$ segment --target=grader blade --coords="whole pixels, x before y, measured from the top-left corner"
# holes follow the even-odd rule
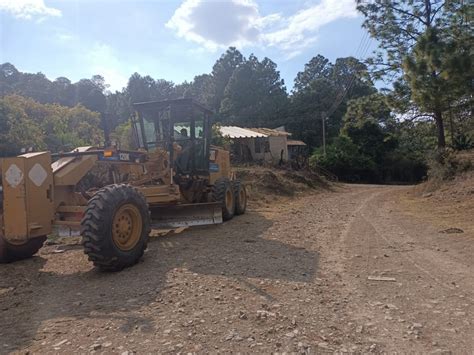
[[[161,229],[185,227],[218,224],[223,223],[222,214],[222,206],[218,203],[201,203],[197,204],[170,205],[155,207],[151,209],[152,228],[157,229]]]

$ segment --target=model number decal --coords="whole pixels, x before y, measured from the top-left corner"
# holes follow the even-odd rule
[[[130,154],[126,153],[119,153],[119,160],[124,161],[130,161]]]

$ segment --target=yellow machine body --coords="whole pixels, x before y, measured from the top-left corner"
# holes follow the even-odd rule
[[[115,148],[107,149],[97,149],[93,147],[80,147],[68,153],[52,154],[48,152],[30,153],[0,160],[0,262],[15,260],[33,255],[41,246],[47,235],[56,234],[66,236],[79,235],[84,228],[96,228],[99,222],[84,224],[88,217],[93,218],[105,208],[93,204],[94,198],[109,188],[123,191],[104,198],[110,201],[123,198],[127,207],[117,221],[107,225],[113,230],[115,241],[128,237],[128,231],[140,231],[142,226],[131,228],[131,222],[149,220],[146,225],[152,228],[175,227],[222,223],[223,220],[232,218],[234,201],[238,193],[233,191],[235,185],[242,192],[240,183],[236,185],[231,169],[229,151],[210,145],[210,137],[205,138],[196,132],[199,127],[210,128],[209,123],[199,116],[202,127],[192,120],[190,141],[176,140],[172,136],[169,144],[153,147],[140,147],[133,151],[122,151]],[[206,164],[186,164],[198,155]],[[87,249],[86,253],[99,264],[92,249]],[[135,263],[141,255],[131,253]],[[120,266],[132,264],[125,258]],[[140,200],[147,205],[140,210]],[[89,208],[99,209],[91,214]],[[190,152],[186,147],[191,147],[196,149]],[[100,233],[96,238],[102,238],[104,233]],[[172,110],[182,106],[172,106]],[[191,170],[183,171],[191,165]],[[216,196],[223,199],[216,201]],[[184,100],[186,106],[190,101]]]
[[[44,152],[42,153],[31,153],[12,158],[6,158],[2,160],[3,202],[3,234],[5,239],[12,244],[22,244],[27,240],[35,237],[47,235],[51,233],[54,216],[53,177],[51,165],[51,157],[49,153]]]
[[[0,235],[11,244],[21,244],[29,239],[50,234],[55,230],[67,235],[79,234],[80,221],[89,199],[76,191],[77,184],[98,165],[111,164],[116,174],[117,183],[125,182],[135,186],[145,197],[150,206],[177,204],[183,199],[178,185],[171,183],[171,169],[166,152],[155,152],[147,156],[147,161],[143,163],[115,163],[99,162],[96,155],[86,155],[74,157],[64,157],[51,164],[51,154],[47,152],[26,154],[2,160],[3,202],[3,211],[0,215]],[[213,146],[210,151],[210,162],[214,168],[210,173],[209,180],[211,185],[221,177],[232,178],[229,151]],[[92,147],[79,147],[76,152],[86,152],[92,150]]]
[[[230,161],[230,155],[229,151],[216,147],[212,147],[210,151],[210,159],[211,166],[214,166],[214,168],[210,173],[210,183],[214,184],[217,179],[224,177],[231,179],[232,175]]]

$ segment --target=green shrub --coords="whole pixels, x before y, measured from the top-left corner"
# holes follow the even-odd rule
[[[111,138],[112,142],[116,144],[119,149],[126,150],[133,150],[138,148],[135,143],[133,137],[132,124],[130,120],[123,123],[115,128],[115,129],[111,134]]]
[[[314,167],[316,166],[324,168],[337,176],[340,180],[351,182],[378,182],[380,179],[375,162],[368,156],[361,153],[358,146],[353,143],[350,138],[343,136],[339,136],[327,147],[325,156],[321,148],[317,149],[310,158],[310,165]]]
[[[454,138],[452,144],[453,149],[458,150],[468,150],[474,148],[474,139],[469,136],[468,134],[462,133],[458,133]]]
[[[401,150],[397,150],[387,156],[382,167],[384,182],[391,183],[413,183],[421,181],[426,178],[428,168],[425,161],[424,156],[410,152]]]
[[[223,136],[220,130],[220,124],[217,123],[212,125],[212,139],[211,143],[216,146],[225,147],[229,146],[231,142],[229,138]]]

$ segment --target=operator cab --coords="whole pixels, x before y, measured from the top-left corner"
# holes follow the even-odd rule
[[[133,104],[137,114],[132,121],[135,138],[139,148],[152,152],[158,149],[169,151],[170,162],[174,162],[174,168],[178,176],[209,176],[209,156],[211,137],[211,124],[210,120],[213,112],[191,99],[184,98],[171,100],[137,103]]]

